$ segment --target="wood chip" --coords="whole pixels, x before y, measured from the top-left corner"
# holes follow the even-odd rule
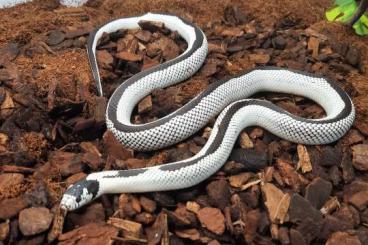
[[[0,115],[4,118],[8,117],[9,116],[13,113],[13,109],[15,108],[15,105],[11,96],[9,92],[7,90],[6,93],[5,99],[1,105],[0,107],[1,111]]]
[[[115,241],[119,241],[123,243],[123,244],[128,243],[128,244],[132,243],[134,244],[138,243],[139,244],[147,244],[147,240],[145,239],[137,238],[133,237],[129,237],[129,236],[123,238],[121,237],[114,236],[110,238]]]
[[[133,62],[140,61],[144,58],[141,55],[132,53],[130,53],[132,52],[123,51],[116,53],[116,55],[115,56],[120,59],[127,61],[131,61]]]
[[[123,210],[125,206],[126,206],[130,199],[130,195],[128,194],[123,193],[123,194],[120,195],[118,201],[118,205],[119,209]]]
[[[328,37],[327,36],[322,34],[310,27],[306,29],[305,32],[308,36],[315,37],[322,41],[324,41],[328,40]]]
[[[82,26],[77,26],[79,27],[71,26],[67,26],[64,31],[65,31],[65,37],[68,39],[73,39],[82,36],[87,35],[95,28],[90,24],[85,24]]]
[[[80,146],[84,152],[88,153],[92,153],[97,155],[97,156],[101,157],[102,155],[96,146],[91,142],[82,142],[81,141]]]
[[[142,224],[135,222],[123,219],[116,218],[110,217],[107,223],[113,226],[122,230],[124,235],[128,235],[129,236],[138,238],[141,237],[143,231],[142,226]]]
[[[115,159],[125,160],[133,157],[133,150],[125,148],[115,137],[110,131],[108,131],[104,133],[103,138],[103,142],[105,149],[106,153]]]
[[[197,214],[200,209],[200,205],[198,203],[190,201],[189,200],[186,204],[186,209],[196,214]]]
[[[161,241],[162,245],[168,244],[168,233],[167,216],[168,215],[163,212],[161,212],[157,217],[155,222],[150,228],[146,229],[148,244],[151,245],[157,244]]]
[[[140,202],[138,198],[134,196],[132,196],[131,201],[132,208],[133,208],[136,213],[140,213],[142,210],[142,208]]]
[[[5,220],[11,218],[12,218],[17,215],[18,215],[19,212],[28,206],[28,204],[25,199],[21,196],[14,198],[9,198],[0,200],[0,206],[2,207],[0,210],[0,219]]]
[[[263,65],[267,64],[270,60],[270,55],[266,54],[249,54],[249,59],[252,63],[253,62],[258,65]]]
[[[154,222],[156,218],[155,216],[151,214],[146,212],[142,212],[142,213],[137,214],[134,219],[136,222],[141,223],[145,225],[149,225],[153,223]]]
[[[1,47],[0,50],[0,65],[2,65],[10,61],[13,61],[18,55],[20,51],[17,43],[15,43],[11,42],[6,45]]]
[[[225,45],[219,45],[212,43],[208,43],[208,52],[211,53],[211,52],[216,53],[226,54],[226,50],[224,46]]]
[[[281,174],[283,178],[283,182],[287,184],[288,186],[292,187],[295,192],[299,192],[302,187],[303,186],[307,184],[308,184],[308,180],[305,179],[302,175],[298,174],[294,168],[286,161],[280,158],[278,158],[276,162]]]
[[[10,231],[10,229],[9,220],[5,220],[7,221],[0,223],[0,241],[4,241],[8,238]]]
[[[97,50],[96,55],[97,60],[99,65],[103,68],[106,69],[110,69],[112,68],[113,60],[113,56],[106,50]]]
[[[353,205],[359,210],[364,210],[368,205],[368,190],[364,190],[356,193],[350,196],[349,201],[352,205]]]
[[[252,176],[252,174],[248,172],[244,172],[246,173],[241,173],[237,175],[230,176],[229,181],[231,186],[237,188],[239,188],[243,186]]]
[[[87,176],[88,175],[82,172],[75,174],[67,178],[66,181],[65,180],[67,186],[71,185],[75,183],[80,180],[81,180]]]
[[[263,137],[264,133],[264,130],[261,128],[257,127],[253,129],[249,135],[251,139],[254,139],[252,140]]]
[[[273,177],[274,171],[275,173],[275,168],[272,166],[268,167],[267,166],[264,170],[264,172],[262,176],[262,181],[265,182],[271,182]]]
[[[253,181],[241,186],[240,188],[242,192],[243,191],[251,187],[252,186],[259,184],[261,181],[261,179]]]
[[[198,231],[199,230],[193,229],[185,229],[183,230],[175,230],[175,233],[178,237],[186,239],[189,239],[193,241],[196,241],[200,239],[200,235]]]
[[[246,132],[243,131],[240,135],[239,142],[240,146],[245,149],[249,148],[253,148],[254,146],[254,145],[249,136]]]
[[[313,58],[317,59],[319,52],[319,43],[320,43],[318,38],[311,36],[308,42],[308,49],[311,50],[312,50],[312,56]]]
[[[347,232],[338,231],[334,233],[333,233],[328,240],[327,239],[326,245],[360,245],[362,244],[360,240],[356,234],[351,234]]]
[[[272,239],[277,240],[279,239],[278,230],[278,225],[276,224],[271,224],[270,229],[270,231]]]
[[[140,113],[144,113],[148,112],[152,110],[152,99],[151,95],[150,95],[146,97],[141,101],[139,102],[138,107],[138,112]]]
[[[153,33],[159,31],[164,33],[168,31],[165,30],[165,26],[163,22],[156,21],[152,21],[140,20],[138,23],[138,24],[143,30],[147,30]]]
[[[320,210],[323,215],[329,214],[333,212],[338,208],[340,207],[340,203],[337,197],[332,197],[326,202]]]
[[[151,32],[143,30],[138,31],[135,35],[135,37],[139,39],[139,40],[144,42],[146,43],[150,41],[152,33],[151,35]]]
[[[306,147],[302,145],[298,144],[297,149],[299,159],[297,167],[297,170],[301,168],[303,173],[304,173],[312,171],[312,164]]]
[[[257,233],[258,224],[260,223],[261,214],[259,209],[255,209],[251,210],[246,213],[243,218],[244,224],[244,237],[247,244],[253,244],[256,239]]]
[[[213,240],[206,245],[221,245],[217,240]]]
[[[116,237],[118,234],[118,229],[112,226],[106,224],[106,223],[101,222],[99,223],[91,223],[78,228],[68,232],[60,235],[58,239],[59,239],[59,244],[63,245],[72,244],[110,244],[111,240],[111,237]]]
[[[221,213],[220,209],[208,207],[199,210],[197,216],[200,221],[202,225],[212,232],[218,235],[222,235],[224,233],[225,229],[225,218],[223,214]]]
[[[59,207],[57,207],[54,217],[52,226],[49,232],[48,231],[47,239],[49,243],[50,243],[56,240],[62,233],[63,226],[64,224],[64,220],[66,216],[67,212]]]
[[[159,64],[160,62],[159,63],[160,56],[156,56],[155,58],[151,58],[147,56],[144,56],[143,61],[143,63],[142,70],[146,70],[147,69],[155,66]]]
[[[55,104],[55,101],[56,91],[58,83],[56,78],[52,77],[49,85],[47,99],[48,104],[47,105],[48,110],[50,111],[54,108]]]
[[[218,64],[215,62],[214,62],[208,61],[210,62],[206,62],[204,66],[202,66],[201,71],[201,75],[202,73],[205,77],[209,77],[215,74],[216,72],[217,74],[217,68]]]
[[[363,171],[368,171],[368,144],[357,144],[359,145],[355,145],[352,147],[353,153],[353,162],[352,162],[355,169]]]
[[[232,235],[234,232],[234,226],[232,220],[231,214],[231,210],[230,207],[225,207],[224,211],[225,219],[226,228]]]
[[[144,210],[150,213],[153,213],[156,209],[156,202],[146,197],[142,196],[139,199],[140,203]]]
[[[35,172],[35,169],[31,168],[18,166],[10,165],[4,165],[0,166],[0,171],[4,173],[18,173],[27,174],[31,174]]]
[[[82,172],[86,165],[82,160],[82,156],[75,153],[60,151],[54,151],[49,154],[49,158],[48,159],[51,165],[59,170],[61,175],[63,176],[67,176],[81,172]]]
[[[235,27],[228,27],[223,30],[222,30],[220,34],[223,36],[231,36],[238,37],[243,35],[244,33],[244,32],[241,28]]]
[[[0,145],[4,145],[7,144],[9,138],[7,134],[3,133],[0,133]]]
[[[261,189],[265,199],[265,204],[267,208],[271,222],[281,224],[283,224],[286,218],[286,214],[287,214],[290,203],[290,196],[289,194],[285,194],[279,189],[277,187],[270,183],[266,183],[261,186]]]

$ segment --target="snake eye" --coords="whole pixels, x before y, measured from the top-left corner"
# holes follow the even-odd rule
[[[80,195],[76,198],[76,202],[78,202],[78,204],[81,200],[81,196]]]

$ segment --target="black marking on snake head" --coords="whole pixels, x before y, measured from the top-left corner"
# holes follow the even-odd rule
[[[68,189],[67,190],[65,194],[67,194],[76,197],[76,201],[79,202],[81,201],[81,197],[83,193],[83,189],[85,189],[89,192],[88,193],[92,194],[93,198],[97,196],[99,189],[99,182],[96,180],[90,180],[84,179],[79,181],[73,185]]]
[[[125,177],[129,177],[136,176],[148,170],[146,169],[132,169],[128,170],[119,170],[116,175],[111,175],[103,176],[103,178],[112,178]]]

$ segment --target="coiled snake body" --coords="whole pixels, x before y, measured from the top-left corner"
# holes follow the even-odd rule
[[[149,13],[142,16],[114,20],[99,28],[90,35],[87,48],[89,60],[99,93],[102,95],[101,81],[95,55],[97,42],[104,32],[111,33],[123,28],[127,29],[138,28],[139,20],[162,21],[171,31],[177,31],[188,43],[188,49],[176,58],[151,69],[138,73],[127,80],[115,90],[108,103],[106,118],[107,127],[121,143],[128,147],[138,150],[153,150],[174,144],[185,139],[204,127],[209,120],[219,114],[207,143],[197,155],[185,160],[147,168],[127,170],[106,171],[89,174],[86,178],[69,187],[62,198],[61,207],[67,210],[73,210],[106,193],[148,192],[186,188],[197,184],[216,172],[225,163],[238,136],[243,128],[255,125],[261,126],[279,137],[302,144],[326,144],[337,140],[347,132],[354,121],[355,111],[351,100],[347,94],[334,83],[320,76],[274,67],[265,67],[257,68],[226,80],[211,84],[207,89],[178,110],[154,122],[138,125],[131,124],[130,119],[135,105],[155,89],[169,86],[189,78],[200,68],[206,57],[208,47],[205,35],[198,27],[178,17],[170,15]],[[269,102],[260,100],[246,98],[259,91],[270,91],[288,93],[299,95],[312,99],[324,108],[327,116],[320,119],[306,119],[291,114]]]

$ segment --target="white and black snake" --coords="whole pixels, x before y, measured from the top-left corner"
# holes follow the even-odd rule
[[[96,45],[104,32],[111,33],[121,29],[138,28],[139,20],[161,21],[168,28],[179,33],[188,43],[188,49],[176,58],[153,68],[141,72],[128,79],[115,90],[109,101],[106,114],[107,127],[121,143],[128,147],[138,150],[154,150],[174,144],[187,138],[205,126],[209,120],[219,114],[207,143],[198,154],[186,160],[147,168],[127,170],[106,171],[89,174],[86,178],[70,186],[66,191],[61,201],[61,208],[68,210],[73,210],[86,204],[103,194],[110,193],[119,193],[161,191],[185,188],[198,184],[220,169],[227,159],[240,132],[246,127],[256,125],[264,128],[281,138],[303,144],[326,144],[336,141],[348,131],[354,121],[355,111],[351,100],[347,94],[334,83],[320,76],[274,67],[260,67],[226,80],[214,83],[184,106],[176,111],[156,121],[136,126],[130,122],[132,112],[136,104],[155,89],[162,88],[178,83],[190,77],[202,66],[207,54],[208,45],[204,33],[193,24],[173,15],[147,13],[142,16],[114,20],[95,30],[89,37],[87,51],[94,78],[97,83],[98,92],[102,95],[101,81],[96,59]],[[312,99],[324,108],[327,116],[320,119],[306,119],[293,115],[269,102],[260,100],[246,98],[259,91],[270,91],[288,93],[299,95]]]

